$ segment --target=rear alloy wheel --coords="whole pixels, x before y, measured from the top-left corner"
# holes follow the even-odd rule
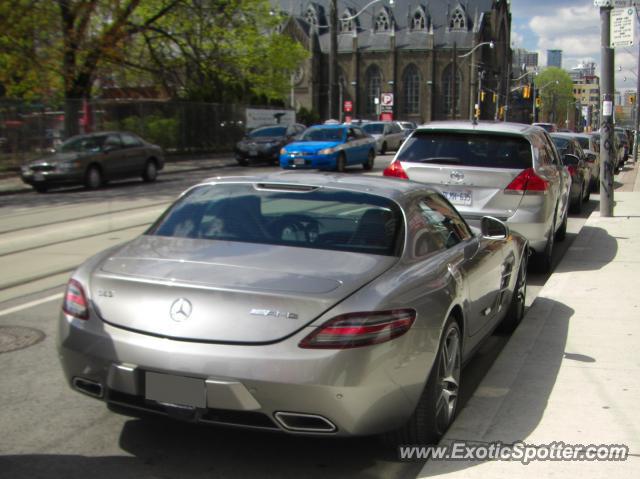
[[[375,154],[373,150],[370,150],[368,154],[367,159],[362,165],[364,170],[368,171],[373,169],[375,158]]]
[[[591,190],[591,186],[590,181],[587,183],[585,183],[585,196],[584,194],[583,202],[587,203],[590,199]]]
[[[92,190],[98,189],[103,184],[102,174],[100,170],[97,166],[93,165],[94,166],[90,166],[85,175],[85,181],[84,183],[86,188]]]
[[[338,156],[336,162],[336,171],[341,173],[345,171],[346,165],[346,159],[345,154],[341,152]]]
[[[249,162],[248,162],[247,158],[241,157],[236,157],[236,160],[240,166],[248,166]]]
[[[394,445],[407,444],[436,444],[451,424],[455,416],[460,387],[461,369],[461,349],[462,345],[460,329],[455,319],[451,316],[445,326],[440,346],[430,374],[422,394],[412,415],[404,426],[398,430],[387,434],[384,439]]]
[[[380,153],[381,155],[385,155],[387,150],[387,143],[385,142],[384,141],[381,147]]]
[[[580,194],[576,199],[571,205],[571,209],[572,213],[576,214],[580,214],[582,211],[583,196],[584,184],[582,184],[582,186]]]
[[[524,316],[526,299],[527,279],[527,254],[526,250],[521,262],[516,283],[508,310],[506,315],[500,323],[499,330],[506,333],[511,333],[515,330],[522,320]]]
[[[564,218],[562,224],[561,224],[559,229],[556,231],[555,236],[555,240],[558,241],[564,241],[566,237],[567,226],[568,218],[568,212],[565,210]]]
[[[156,180],[157,176],[157,168],[155,160],[148,160],[145,165],[145,168],[143,172],[142,177],[145,182],[152,182]]]
[[[45,184],[36,184],[34,185],[33,186],[34,190],[38,192],[39,193],[46,193],[48,190],[48,186]]]
[[[537,272],[546,274],[551,272],[552,268],[552,258],[555,236],[554,231],[554,227],[551,228],[544,251],[536,254],[536,260],[535,264],[536,266]],[[555,218],[554,220],[554,224],[555,226]]]

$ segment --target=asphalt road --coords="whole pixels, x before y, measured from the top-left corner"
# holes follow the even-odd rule
[[[44,334],[36,344],[10,352],[0,353],[0,469],[2,477],[13,478],[112,478],[303,477],[415,477],[423,464],[399,462],[395,451],[385,448],[375,439],[298,438],[285,435],[194,425],[159,419],[144,420],[127,418],[110,413],[102,403],[71,391],[64,381],[55,353],[55,327],[64,285],[72,269],[93,253],[136,236],[186,187],[206,177],[261,173],[274,168],[263,166],[240,168],[230,161],[221,161],[205,170],[188,170],[162,175],[154,185],[133,181],[114,183],[105,189],[93,192],[76,189],[59,190],[43,195],[32,192],[3,196],[0,208],[0,276],[0,327],[23,326]],[[508,340],[508,336],[494,335],[488,339],[463,373],[461,399],[463,406]],[[557,263],[598,201],[592,199],[580,217],[569,217],[567,240],[558,244],[554,256]],[[531,274],[529,278],[528,303],[532,301],[548,276]],[[373,174],[378,174],[391,161],[391,156],[379,157]],[[348,172],[361,173],[360,168]]]

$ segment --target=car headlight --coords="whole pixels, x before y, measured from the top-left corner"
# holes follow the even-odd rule
[[[335,148],[327,148],[319,151],[318,150],[318,154],[323,155],[330,155],[336,152]]]

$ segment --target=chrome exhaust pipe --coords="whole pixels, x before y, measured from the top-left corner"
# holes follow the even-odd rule
[[[102,384],[98,382],[84,378],[74,377],[72,380],[72,384],[74,388],[88,395],[98,398],[103,398],[104,390]]]
[[[278,423],[285,429],[290,431],[299,432],[330,433],[337,431],[337,427],[329,420],[322,416],[310,414],[287,412],[276,412],[274,415]]]

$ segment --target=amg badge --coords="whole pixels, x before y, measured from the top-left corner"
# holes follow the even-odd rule
[[[298,319],[298,314],[292,313],[282,311],[262,309],[252,309],[250,312],[251,315],[279,318]]]

